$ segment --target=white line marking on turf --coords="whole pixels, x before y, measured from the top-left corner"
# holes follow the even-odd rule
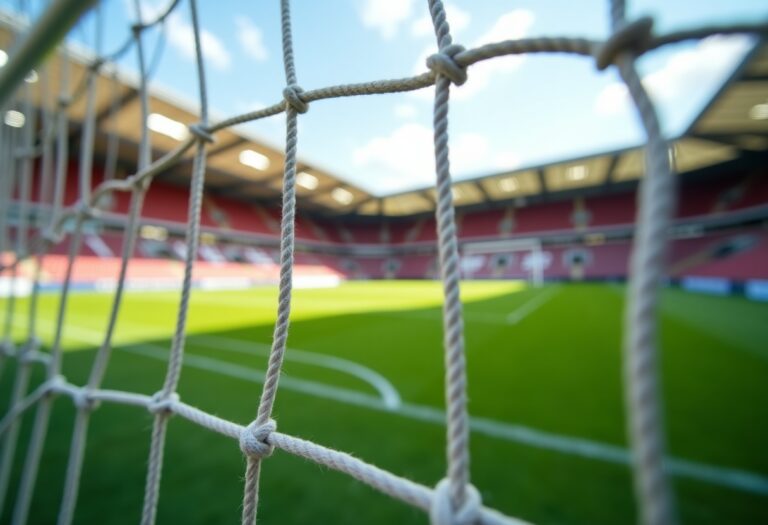
[[[369,384],[378,391],[384,403],[388,408],[395,409],[399,407],[402,401],[398,392],[392,384],[383,376],[377,372],[367,367],[347,359],[314,352],[288,348],[285,355],[285,360],[308,364],[340,371],[356,377]],[[192,334],[188,337],[193,344],[201,343],[212,349],[221,349],[247,355],[257,355],[268,356],[271,349],[270,345],[257,342],[249,342],[215,336]]]
[[[280,379],[280,387],[315,396],[350,404],[367,406],[374,405],[383,410],[392,411],[398,407],[391,407],[381,398],[343,387],[337,387],[310,380],[299,379],[284,375]],[[214,372],[231,377],[259,383],[263,383],[265,376],[264,371],[253,368],[208,357],[186,352],[184,359],[184,366]],[[156,345],[136,344],[123,347],[122,349],[136,354],[166,362],[168,358],[168,349]]]
[[[396,410],[402,403],[400,395],[393,385],[380,374],[369,368],[345,359],[288,348],[284,359],[320,366],[345,372],[358,378],[369,384],[380,394],[383,405],[389,410]],[[299,379],[283,376],[280,383],[287,388],[349,403],[351,398],[362,394],[355,390],[337,387],[316,381]],[[260,354],[268,356],[270,347],[262,343],[248,343],[220,337],[190,334],[189,339],[201,341],[202,345],[214,349],[222,349],[243,354]],[[100,345],[103,341],[103,334],[97,330],[76,326],[69,323],[65,328],[65,337],[93,345]],[[146,352],[164,352],[162,359],[167,360],[167,349],[158,345],[125,343],[113,345],[151,357]],[[248,375],[244,378],[241,370],[236,377],[263,382],[263,372],[248,368]],[[215,371],[214,360],[222,365],[229,364],[222,361],[185,353],[185,359],[189,358],[196,359],[198,363],[208,362]],[[43,326],[52,334],[54,329],[53,321],[39,318],[38,325]],[[19,313],[15,315],[14,324],[21,324],[26,321],[26,315]],[[229,368],[230,373],[235,368]],[[260,375],[260,379],[253,374]]]
[[[507,322],[510,324],[516,324],[529,315],[548,301],[559,291],[559,287],[553,286],[538,294],[507,315]]]
[[[470,417],[471,431],[491,437],[566,454],[584,457],[615,464],[626,465],[631,464],[631,456],[625,448],[586,439],[549,433],[520,425],[516,425],[479,417]],[[445,412],[433,407],[404,402],[395,410],[384,405],[381,399],[367,394],[304,380],[282,377],[281,387],[319,397],[380,411],[384,411],[420,421],[445,425]],[[675,458],[667,458],[667,468],[672,474],[713,484],[768,496],[768,477],[742,470],[712,466]],[[264,372],[247,367],[187,353],[184,362],[185,366],[212,371],[231,377],[263,383]],[[167,349],[150,348],[146,345],[137,345],[126,349],[135,353],[163,361],[167,361]]]
[[[481,417],[470,417],[470,426],[473,432],[491,437],[551,451],[627,466],[631,464],[631,454],[623,447],[582,438],[555,434],[520,425],[512,424]],[[404,402],[395,410],[388,408],[380,398],[357,391],[283,376],[281,386],[318,397],[407,417],[412,419],[441,425],[445,425],[445,412],[437,408]],[[668,471],[674,475],[729,488],[768,496],[768,476],[743,470],[709,465],[687,460],[670,457],[665,460]],[[186,353],[184,366],[215,372],[235,378],[258,382],[263,381],[264,374],[259,370],[203,356]],[[166,362],[168,349],[157,345],[141,344],[115,345],[134,354]],[[66,333],[68,337],[90,344],[100,344],[102,335],[99,331],[67,325]],[[40,324],[49,330],[54,327],[51,321],[39,319]],[[23,313],[14,318],[14,324],[22,324]]]

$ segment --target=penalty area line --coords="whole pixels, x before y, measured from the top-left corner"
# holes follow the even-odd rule
[[[554,297],[559,291],[559,286],[553,286],[536,295],[508,314],[506,319],[508,324],[516,324],[532,313]]]

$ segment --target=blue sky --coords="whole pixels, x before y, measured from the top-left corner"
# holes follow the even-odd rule
[[[535,56],[502,58],[470,68],[468,83],[452,92],[450,126],[453,171],[457,180],[593,152],[634,145],[642,136],[614,71],[598,73],[590,60],[575,57]],[[300,119],[299,157],[377,195],[429,186],[434,180],[431,144],[432,88],[420,92],[317,102]],[[293,4],[295,51],[299,84],[307,90],[333,84],[406,76],[425,71],[424,59],[435,47],[425,0],[296,0]],[[279,1],[200,0],[199,5],[204,32],[204,47],[211,103],[214,115],[224,117],[279,101],[284,81],[280,41]],[[455,41],[467,47],[508,38],[543,35],[605,36],[609,27],[605,0],[495,1],[450,0],[446,3]],[[678,45],[643,58],[640,66],[653,97],[660,105],[665,132],[672,137],[681,132],[752,45],[747,37],[712,38],[697,44]],[[649,0],[630,2],[629,16],[655,15],[657,32],[707,23],[752,20],[768,18],[768,8],[759,0]],[[152,82],[190,101],[197,100],[188,5],[182,1],[181,9],[168,20],[163,56]],[[106,0],[103,5],[106,22],[105,49],[113,49],[125,36],[133,17],[132,0]],[[283,115],[244,126],[248,131],[277,148],[283,145]],[[93,48],[93,15],[83,20],[71,38]],[[146,17],[160,10],[168,0],[141,0]],[[136,70],[135,56],[130,55],[121,66]],[[158,33],[146,37],[151,50]],[[18,3],[2,0],[6,6]]]

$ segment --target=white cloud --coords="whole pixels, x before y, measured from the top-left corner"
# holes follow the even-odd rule
[[[723,77],[734,67],[735,62],[746,52],[750,45],[749,39],[741,37],[712,37],[701,41],[693,48],[673,55],[663,67],[643,77],[643,83],[656,103],[674,103],[707,85],[722,82]],[[594,108],[598,114],[610,116],[620,114],[629,108],[629,98],[626,86],[620,82],[614,82],[604,87],[595,99]]]
[[[180,15],[177,10],[166,19],[166,27],[168,42],[175,50],[185,58],[195,60],[195,46],[193,28],[191,24]],[[200,34],[204,58],[216,68],[222,70],[228,69],[231,64],[231,56],[221,40],[209,31],[202,28]],[[143,22],[148,22],[155,19],[167,9],[166,2],[155,0],[140,0],[141,17]],[[131,20],[137,16],[133,0],[123,0],[124,11]]]
[[[363,24],[378,31],[384,39],[392,39],[397,33],[401,24],[407,21],[411,15],[413,8],[414,0],[366,0],[361,12],[362,20]]]
[[[456,37],[462,30],[468,26],[471,18],[468,13],[453,5],[445,5],[446,17],[450,26],[452,35]],[[411,27],[411,34],[416,37],[430,36],[434,36],[434,31],[432,19],[428,11],[423,16],[414,21]]]
[[[494,167],[499,170],[510,170],[520,167],[521,161],[519,155],[514,152],[508,151],[504,151],[496,155],[494,159]]]
[[[257,61],[265,61],[268,57],[268,53],[263,41],[263,35],[259,27],[254,24],[251,19],[243,15],[239,15],[235,17],[235,22],[237,29],[237,38],[244,52],[250,57]]]
[[[530,10],[524,9],[514,9],[498,18],[495,24],[485,33],[478,39],[475,45],[481,45],[505,40],[522,38],[526,36],[535,19],[534,15]]]
[[[409,104],[401,104],[396,105],[394,109],[395,115],[399,118],[407,119],[411,118],[415,116],[417,111],[413,105]]]
[[[470,67],[468,73],[468,81],[463,85],[452,89],[452,96],[458,100],[471,98],[484,89],[499,75],[517,70],[526,58],[522,55],[513,55],[485,60]],[[534,22],[535,17],[532,12],[526,9],[514,9],[498,18],[493,26],[473,43],[472,47],[505,40],[525,38]],[[416,66],[416,72],[420,73],[424,72],[427,57],[436,52],[436,47],[430,46],[421,54]],[[414,96],[421,98],[433,98],[433,90],[419,90],[414,92]]]
[[[471,66],[466,84],[457,90],[457,97],[469,98],[486,88],[497,75],[512,72],[519,68],[525,60],[525,56],[521,55],[496,58]],[[480,45],[512,39],[525,38],[534,22],[534,16],[531,11],[524,9],[516,9],[501,16],[493,26],[474,43],[475,47]]]
[[[242,112],[248,112],[257,111],[265,108],[268,106],[260,100],[245,100],[241,99],[236,102],[236,107],[237,111]]]
[[[484,135],[474,133],[462,133],[457,135],[456,139],[451,143],[450,154],[451,168],[453,173],[472,172],[477,171],[483,159],[489,153],[490,147],[488,142]],[[433,147],[429,153],[433,155]],[[430,128],[430,137],[433,131]]]
[[[434,182],[435,176],[433,130],[421,124],[408,123],[396,129],[388,136],[374,138],[353,152],[353,163],[361,169],[370,169],[376,173],[385,173],[388,179],[418,185],[427,185]],[[487,140],[484,136],[473,133],[463,133],[451,138],[450,148],[451,170],[456,173],[476,170],[483,158],[487,156],[490,148]]]
[[[166,23],[167,27],[168,43],[184,57],[188,59],[195,59],[195,45],[193,29],[191,23],[185,20],[177,13],[173,13],[168,18]],[[229,53],[221,40],[209,31],[205,29],[201,29],[200,34],[203,56],[215,68],[221,70],[228,70],[231,64],[231,57]]]

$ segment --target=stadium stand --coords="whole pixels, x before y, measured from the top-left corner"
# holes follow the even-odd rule
[[[460,239],[464,242],[526,238],[553,238],[545,244],[546,263],[543,276],[547,279],[621,279],[626,276],[636,198],[633,187],[617,193],[592,195],[588,192],[548,196],[553,200],[489,209],[469,210],[461,214]],[[759,218],[768,214],[768,186],[762,173],[749,172],[738,174],[722,173],[704,182],[688,179],[683,183],[677,217],[684,224],[700,225],[710,220],[712,228],[699,227],[692,238],[690,231],[672,242],[668,259],[671,277],[720,275],[737,281],[768,278],[764,227],[750,215],[743,221],[739,213],[755,212]],[[305,247],[321,254],[306,261],[304,267],[349,279],[428,278],[434,277],[436,230],[432,217],[395,218],[383,223],[360,223],[353,217],[332,218],[302,213],[296,219],[296,235]],[[235,278],[253,277],[255,283],[267,275],[275,276],[276,263],[258,247],[276,247],[280,209],[220,195],[206,195],[201,222],[211,238],[200,246],[199,261],[213,263],[230,260],[233,264],[218,267],[217,271],[231,273]],[[178,260],[188,197],[188,190],[161,180],[154,184],[146,199],[146,226],[134,251],[135,258]],[[80,249],[86,270],[79,271],[75,278],[98,280],[114,271],[116,254],[122,251],[122,234],[107,230],[86,235]],[[487,253],[481,267],[464,275],[474,278],[527,278],[528,272],[522,266],[523,257]],[[718,244],[743,234],[755,241],[740,249],[712,254]],[[124,221],[129,202],[119,192],[112,208],[116,223]],[[45,274],[52,283],[58,279],[61,260],[45,261]],[[76,168],[71,166],[66,201],[71,204],[76,198]],[[245,255],[227,241],[233,234],[253,245]],[[361,246],[376,246],[379,255],[373,257],[357,254]],[[253,274],[236,264],[260,266],[266,273]],[[59,243],[50,253],[65,256],[67,243]],[[157,271],[161,284],[168,284],[166,268]],[[135,275],[145,280],[152,272],[137,269]],[[430,250],[428,254],[413,254],[408,251],[417,248]],[[96,170],[95,185],[102,175]],[[100,260],[105,268],[96,269]]]
[[[753,73],[759,82],[766,81],[765,60],[752,62],[754,51],[697,120],[678,137],[664,138],[633,62],[647,46],[666,43],[651,34],[652,18],[626,23],[623,4],[613,4],[613,36],[601,44],[569,39],[530,40],[524,48],[596,54],[598,68],[617,64],[647,129],[649,170],[644,168],[640,146],[452,183],[448,169],[447,98],[450,81],[462,84],[461,46],[452,45],[441,2],[433,2],[432,12],[441,50],[426,62],[433,72],[424,77],[436,84],[435,127],[437,188],[378,197],[296,159],[297,114],[307,112],[309,94],[297,86],[293,61],[288,0],[281,12],[287,84],[284,103],[274,105],[288,116],[285,152],[279,152],[232,128],[236,120],[209,127],[201,42],[195,4],[191,4],[200,91],[200,120],[193,111],[149,92],[140,51],[142,113],[129,95],[111,109],[114,119],[142,122],[119,137],[128,147],[117,154],[125,165],[139,142],[140,161],[125,171],[141,173],[117,185],[132,198],[121,195],[102,208],[90,202],[91,188],[101,187],[108,170],[91,172],[85,160],[104,157],[103,144],[94,145],[95,85],[106,82],[100,63],[63,56],[86,73],[89,95],[87,115],[60,96],[61,123],[84,129],[79,145],[73,132],[72,156],[82,151],[83,167],[71,162],[62,200],[75,211],[61,214],[58,198],[48,210],[45,198],[29,209],[27,192],[19,190],[3,215],[18,237],[9,293],[15,300],[17,277],[35,281],[30,319],[34,320],[39,281],[45,289],[64,283],[54,342],[46,364],[47,380],[27,403],[28,356],[39,353],[33,327],[22,360],[8,421],[36,404],[37,414],[14,513],[14,523],[26,523],[54,395],[70,395],[77,413],[60,514],[62,525],[72,522],[90,415],[100,400],[95,394],[149,409],[154,418],[142,523],[154,524],[168,420],[175,412],[198,424],[238,440],[247,460],[242,523],[254,523],[260,464],[276,446],[338,470],[429,512],[432,524],[508,521],[480,506],[480,493],[470,486],[468,435],[472,426],[466,406],[466,371],[458,268],[468,277],[543,280],[632,279],[627,301],[626,386],[631,445],[635,456],[621,456],[638,478],[638,506],[647,523],[673,523],[674,503],[665,483],[667,463],[656,395],[655,349],[657,285],[667,275],[690,287],[714,289],[764,279],[768,248],[765,175],[754,172],[766,159],[765,140],[755,148],[765,130],[730,122],[725,133],[717,124],[735,113],[745,119],[744,96],[731,97],[727,88]],[[279,432],[270,417],[286,345],[293,287],[335,286],[343,279],[436,279],[438,227],[445,333],[448,475],[433,491],[332,449]],[[183,361],[191,288],[242,288],[280,282],[277,321],[257,419],[244,428],[182,402],[177,391]],[[164,388],[153,396],[131,392],[101,390],[124,284],[128,289],[182,289]],[[77,387],[61,375],[61,337],[69,288],[116,290],[114,308],[87,387]],[[62,246],[31,260],[27,240],[28,220],[51,227],[37,232],[46,241],[59,233],[70,234],[68,256]],[[153,115],[177,130],[156,141],[152,152],[147,138]],[[642,195],[643,209],[637,236],[633,220],[638,178],[648,176]],[[669,212],[678,180],[683,190],[674,222]],[[131,243],[139,231],[135,252],[118,259],[123,238]],[[671,246],[669,274],[658,256],[669,237]],[[23,128],[25,116],[14,109],[8,126]],[[185,149],[196,147],[194,167],[177,142],[186,141]],[[149,165],[151,156],[174,151],[161,165]],[[11,459],[17,436],[13,432],[3,453]],[[52,16],[37,25],[40,42],[50,38],[43,29]],[[143,24],[131,26],[140,50]],[[513,312],[503,317],[505,324],[516,324],[520,318]],[[668,163],[674,163],[682,177],[673,181]],[[573,447],[596,455],[586,440]],[[278,187],[281,163],[285,165],[284,190]],[[765,108],[763,94],[747,103]],[[25,159],[39,151],[28,140]],[[147,113],[148,101],[167,114]],[[17,69],[13,60],[6,67],[5,79]],[[521,45],[509,41],[483,51]],[[9,337],[3,355],[11,358],[13,349]],[[684,31],[666,42],[691,39]],[[58,134],[61,145],[70,131],[61,127]],[[31,175],[25,167],[18,179],[26,183]],[[610,445],[605,455],[616,458],[616,446]],[[16,159],[14,141],[6,149]],[[440,226],[431,216],[437,206]],[[382,89],[375,82],[364,89]],[[360,86],[339,86],[352,92]],[[631,34],[643,29],[643,39]]]
[[[531,253],[504,249],[502,244],[537,239],[541,244],[544,279],[625,279],[636,211],[636,189],[643,162],[639,148],[628,148],[483,177],[455,184],[457,208],[456,223],[462,247],[484,242],[498,243],[491,251],[473,249],[463,274],[472,278],[529,278]],[[758,123],[734,119],[734,107],[747,103],[730,93],[759,72],[764,47],[758,46],[684,134],[676,139],[673,151],[680,171],[680,196],[668,259],[671,280],[692,276],[720,277],[738,282],[766,278],[765,222],[768,218],[768,175],[765,170],[766,149]],[[436,223],[431,211],[434,201],[429,188],[383,197],[372,196],[304,163],[305,176],[316,180],[318,192],[302,189],[295,224],[300,271],[328,274],[340,279],[433,278],[436,274]],[[248,171],[248,181],[232,184],[233,177],[242,177],[242,166],[219,162],[233,146],[210,151],[211,165],[201,216],[202,235],[197,257],[201,268],[211,264],[234,279],[246,277],[255,281],[275,274],[281,212],[273,171]],[[189,196],[188,160],[156,178],[146,195],[140,236],[133,253],[137,264],[156,269],[161,283],[182,257]],[[95,281],[114,270],[116,256],[122,252],[122,234],[129,206],[129,194],[116,191],[102,213],[99,228],[85,235],[78,254],[84,261],[74,280]],[[65,242],[55,245],[43,262],[46,281],[51,287],[59,277],[60,258],[69,251]],[[71,154],[63,202],[70,207],[79,198],[77,155]],[[280,154],[244,135],[233,135],[230,144],[262,152],[279,164]],[[117,179],[134,171],[135,149],[118,150]],[[91,176],[92,189],[105,179],[104,154],[99,145]],[[342,188],[352,196],[352,204],[343,204],[331,197],[333,188]],[[154,93],[152,100],[164,107],[174,107],[174,102]],[[35,220],[45,220],[47,211],[44,206],[32,210]],[[736,247],[727,245],[732,238],[753,239]],[[37,198],[40,177],[33,177],[32,195]],[[572,172],[585,180],[562,184]],[[136,137],[123,137],[122,144],[136,144]],[[122,112],[137,111],[133,105],[117,108]],[[151,271],[131,270],[143,279]],[[175,107],[174,115],[186,114],[185,108]],[[254,275],[247,265],[260,269]]]

